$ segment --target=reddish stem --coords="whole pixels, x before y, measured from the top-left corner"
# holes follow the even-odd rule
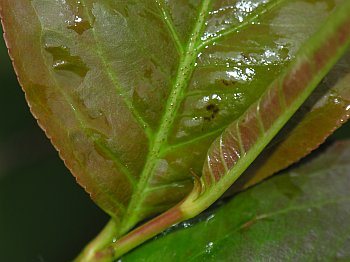
[[[158,216],[141,226],[132,231],[114,243],[102,250],[96,253],[95,256],[96,261],[110,261],[114,258],[118,258],[132,249],[158,234],[171,226],[181,222],[186,219],[182,212],[180,208],[180,203],[169,210]]]

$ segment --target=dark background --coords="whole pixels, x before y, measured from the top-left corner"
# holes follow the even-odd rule
[[[90,199],[63,164],[58,155],[30,113],[22,91],[18,84],[2,37],[0,35],[0,112],[1,116],[0,125],[0,262],[12,262],[53,261],[62,262],[72,260],[84,245],[97,234],[109,219]]]
[[[19,86],[11,65],[3,39],[0,36],[0,112],[1,116],[0,125],[0,262],[30,262],[34,261],[47,262],[56,261],[61,262],[70,261],[78,254],[82,247],[98,233],[106,222],[108,218],[89,198],[60,160],[56,152],[30,113],[25,101],[24,94]],[[332,140],[346,137],[350,137],[350,122],[329,139]]]

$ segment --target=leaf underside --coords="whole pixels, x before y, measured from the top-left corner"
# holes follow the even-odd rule
[[[226,195],[231,194],[253,185],[296,162],[316,148],[331,134],[339,127],[349,119],[350,115],[350,51],[339,61],[327,75],[319,86],[295,115],[282,130],[278,136],[271,142],[269,147],[265,149],[259,157],[237,181],[230,189]]]
[[[350,141],[338,142],[317,158],[308,163],[263,183],[238,195],[226,204],[203,214],[194,220],[185,222],[169,230],[162,235],[145,244],[121,259],[122,262],[135,261],[194,261],[283,261],[287,260],[296,261],[346,261],[350,259],[349,239],[350,225],[350,197],[349,193],[350,173]]]
[[[284,0],[226,1],[112,1],[72,0],[60,1],[38,0],[2,0],[0,4],[7,43],[21,84],[24,89],[32,111],[71,171],[99,205],[114,218],[118,229],[117,235],[124,234],[138,222],[146,217],[165,210],[179,201],[192,190],[192,173],[200,175],[207,156],[208,149],[217,136],[234,121],[240,118],[249,107],[258,101],[270,85],[292,62],[300,48],[320,27],[325,20],[342,1],[326,0],[321,1],[305,0],[292,1]],[[291,99],[298,93],[285,94],[285,99]],[[248,129],[242,139],[251,135]],[[266,107],[261,113],[270,113]]]

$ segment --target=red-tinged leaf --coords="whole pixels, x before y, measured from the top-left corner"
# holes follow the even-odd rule
[[[207,159],[203,168],[202,177],[196,179],[192,192],[181,202],[176,206],[136,229],[96,254],[97,261],[110,257],[119,257],[146,240],[154,236],[166,227],[197,215],[207,208],[222,196],[225,192],[251,164],[307,99],[331,68],[344,53],[350,43],[350,2],[346,2],[338,8],[327,20],[322,29],[315,34],[301,49],[298,53],[295,60],[284,73],[273,82],[256,102],[252,104],[242,116],[227,127],[223,133],[215,140],[209,149]],[[265,111],[273,107],[275,114],[263,117]],[[328,53],[320,57],[320,50],[324,50],[327,45]],[[349,30],[343,31],[346,26]]]
[[[32,111],[72,172],[100,206],[113,217],[116,229],[114,237],[119,237],[144,218],[167,209],[182,199],[191,191],[193,173],[201,176],[208,149],[216,137],[234,121],[241,121],[243,113],[249,108],[245,123],[237,126],[238,137],[225,137],[224,146],[230,139],[239,146],[225,149],[225,165],[220,164],[220,150],[209,156],[214,160],[204,169],[203,178],[209,186],[221,181],[223,172],[232,167],[261,137],[261,124],[268,130],[285,110],[313,76],[304,72],[315,70],[306,62],[294,72],[286,75],[282,91],[286,104],[279,108],[275,102],[280,102],[275,89],[269,87],[295,60],[296,54],[309,38],[322,28],[323,23],[334,10],[346,1],[325,0],[321,2],[304,0],[209,1],[111,1],[73,0],[59,1],[37,0],[1,0],[0,5],[7,43],[20,81],[24,89]],[[321,68],[333,58],[332,42],[347,41],[347,28],[343,27],[337,41],[329,41],[313,55]],[[250,107],[258,100],[265,106],[260,121],[256,121],[254,107]],[[214,170],[215,179],[211,180],[210,169]],[[328,50],[327,56],[321,56],[324,49]]]
[[[207,159],[204,165],[202,178],[198,186],[202,188],[200,193],[194,189],[194,196],[190,196],[188,203],[184,203],[184,209],[196,210],[195,205],[207,207],[226,191],[249,166],[288,121],[309,96],[331,67],[345,51],[350,41],[350,18],[348,14],[350,10],[350,2],[348,2],[328,19],[324,29],[314,36],[300,51],[295,61],[283,75],[274,81],[261,97],[237,120],[232,123],[214,142],[209,150]],[[333,126],[344,118],[348,118],[348,104],[341,104],[342,114],[333,122]],[[337,88],[344,91],[344,99],[346,99],[349,92],[347,84],[340,82]],[[232,151],[235,151],[236,159],[227,157],[232,155]],[[301,136],[296,132],[292,132],[296,136]],[[320,140],[324,139],[322,133]],[[303,124],[299,128],[304,129]],[[321,100],[320,104],[325,103]]]
[[[302,107],[283,129],[277,138],[277,142],[272,142],[274,145],[264,150],[262,154],[239,180],[230,188],[230,193],[233,193],[253,185],[298,161],[320,145],[330,135],[350,118],[350,51],[334,67]],[[273,112],[269,108],[265,116],[270,116],[277,111]]]

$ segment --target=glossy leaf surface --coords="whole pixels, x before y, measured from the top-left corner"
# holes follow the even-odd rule
[[[308,99],[302,107],[283,129],[271,144],[253,164],[247,171],[230,189],[230,193],[236,192],[245,188],[253,185],[279,171],[298,161],[320,145],[331,134],[340,126],[346,122],[350,116],[350,51],[339,61],[327,75],[317,89]]]
[[[286,173],[271,179],[234,197],[231,201],[203,214],[194,220],[185,222],[140,247],[120,260],[124,262],[133,261],[267,261],[289,260],[294,261],[348,261],[350,257],[349,242],[350,222],[350,196],[349,192],[350,180],[350,141],[337,143],[312,161]]]
[[[99,251],[93,256],[96,261],[104,261],[108,258],[117,258],[171,226],[201,213],[222,196],[225,192],[250,165],[297,111],[312,93],[321,81],[345,52],[350,43],[350,2],[345,2],[331,14],[320,30],[311,37],[300,49],[291,65],[277,78],[272,82],[258,100],[251,105],[238,119],[231,123],[219,137],[210,146],[201,177],[194,175],[195,181],[193,189],[187,197],[175,206],[155,218],[136,228],[126,235]],[[85,250],[84,254],[90,255],[89,250]]]
[[[350,19],[348,15],[350,11],[350,2],[346,2],[331,15],[321,30],[314,35],[301,49],[297,54],[296,58],[286,71],[272,83],[255,103],[240,117],[229,125],[225,130],[213,143],[209,149],[202,173],[202,177],[198,181],[190,195],[181,206],[181,210],[188,215],[202,211],[215,201],[234,183],[278,133],[313,92],[317,86],[345,51],[350,43]],[[345,112],[349,109],[345,103]],[[344,92],[348,92],[345,85]]]
[[[125,233],[137,222],[145,217],[164,210],[181,200],[192,188],[191,171],[200,175],[209,145],[230,123],[240,117],[246,109],[260,97],[269,85],[288,66],[303,43],[316,32],[328,16],[341,1],[329,0],[319,1],[307,0],[289,1],[285,0],[225,1],[104,1],[78,0],[56,1],[40,0],[24,1],[2,0],[0,4],[9,48],[21,83],[33,112],[72,172],[100,206],[113,217],[119,226],[119,234]]]

